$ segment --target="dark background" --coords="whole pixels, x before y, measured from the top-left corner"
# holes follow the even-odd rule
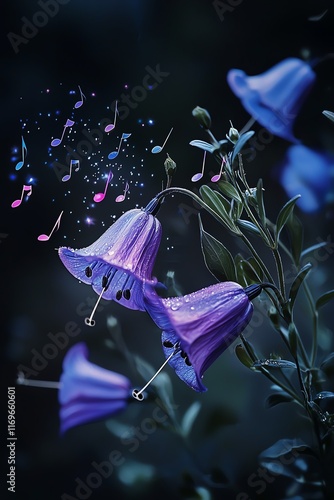
[[[223,139],[231,121],[240,130],[250,117],[226,84],[226,74],[230,68],[241,68],[249,75],[261,73],[286,57],[299,57],[311,61],[333,52],[333,11],[329,2],[243,0],[221,21],[211,1],[199,0],[170,1],[126,0],[121,2],[102,0],[96,2],[70,0],[26,43],[21,43],[16,54],[8,38],[9,31],[22,36],[23,18],[30,20],[42,8],[34,1],[5,2],[5,14],[1,14],[1,114],[0,227],[1,239],[2,327],[3,385],[14,386],[18,365],[31,363],[31,349],[41,350],[47,340],[46,333],[63,331],[67,321],[75,321],[83,331],[78,339],[87,341],[94,362],[129,375],[129,369],[107,346],[106,316],[116,315],[129,348],[158,368],[163,359],[157,330],[146,315],[125,310],[111,302],[97,316],[97,328],[90,330],[76,311],[79,304],[96,294],[73,279],[62,265],[54,249],[62,245],[81,247],[91,243],[125,210],[145,205],[165,181],[163,163],[167,151],[178,164],[174,184],[194,189],[190,177],[201,169],[202,153],[188,144],[193,139],[207,139],[190,113],[197,104],[211,112],[214,134]],[[296,408],[278,407],[264,411],[263,400],[269,392],[269,383],[246,370],[230,352],[226,352],[204,377],[209,390],[204,396],[193,393],[168,368],[181,416],[193,401],[202,401],[202,409],[190,439],[202,469],[208,473],[214,466],[221,469],[234,487],[215,491],[214,498],[232,498],[245,489],[248,476],[257,470],[257,454],[282,437],[309,436],[308,427],[302,428]],[[16,498],[57,499],[65,492],[74,496],[76,476],[84,480],[91,471],[91,462],[106,460],[111,450],[123,446],[102,421],[75,429],[60,439],[57,396],[55,390],[18,386],[16,390],[17,461]],[[179,439],[159,430],[142,443],[135,453],[126,455],[126,464],[141,463],[155,467],[154,480],[128,485],[117,470],[90,498],[150,498],[179,496],[185,473],[193,468]],[[159,218],[163,225],[163,239],[154,273],[162,280],[168,270],[173,270],[182,293],[190,292],[215,282],[205,266],[200,251],[197,219],[193,214],[187,223],[179,205],[188,201],[177,195],[162,206]],[[66,162],[65,144],[75,147],[82,129],[97,128],[101,118],[114,116],[110,104],[141,83],[148,70],[157,66],[170,74],[115,128],[94,151],[93,159],[83,158],[80,169],[67,184],[60,182],[52,167],[53,161]],[[334,110],[333,88],[334,60],[329,59],[316,67],[317,81],[296,122],[295,133],[306,145],[334,150],[333,124],[320,114],[323,109]],[[250,186],[261,176],[268,194],[268,213],[273,219],[287,197],[278,182],[275,168],[290,145],[277,137],[246,167]],[[305,244],[312,244],[317,237],[325,239],[332,232],[333,210],[329,204],[316,214],[299,214],[306,227]],[[90,199],[105,186],[100,176],[111,170],[106,155],[116,147],[123,131],[132,134],[124,155],[114,165],[114,180],[107,197],[99,206],[90,207]],[[251,336],[264,352],[281,351],[281,343],[266,324]],[[331,287],[331,259],[319,265],[312,283],[316,295]],[[154,408],[144,405],[119,416],[120,423],[137,426]],[[37,376],[42,380],[59,380],[65,349]],[[239,250],[238,243],[204,214],[202,219],[214,235],[219,235],[234,254]],[[77,123],[58,149],[49,147],[71,115]],[[10,206],[32,177],[33,195],[14,210]],[[59,230],[48,242],[37,242],[38,235],[51,229],[62,209],[64,213]],[[27,143],[28,153],[23,169],[15,171],[16,162],[20,160],[21,134]],[[113,202],[127,180],[132,180],[128,197],[121,206]],[[171,127],[175,128],[162,154],[151,155],[151,146],[162,143]],[[205,182],[217,171],[217,164],[209,157]],[[81,108],[73,110],[74,102],[79,99],[78,84],[87,98]],[[216,415],[225,423],[217,433],[213,432]],[[129,174],[139,175],[143,186],[136,186]],[[320,21],[309,20],[326,9],[330,9]],[[300,312],[307,336],[310,325]],[[84,223],[87,216],[94,218],[94,226]],[[4,448],[7,427],[5,421],[2,443]],[[1,399],[6,402],[6,386]],[[204,482],[194,473],[200,486]]]

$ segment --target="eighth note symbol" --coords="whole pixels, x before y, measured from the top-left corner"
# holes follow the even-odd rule
[[[215,175],[211,178],[211,182],[218,182],[220,179],[222,175],[223,168],[225,163],[225,158],[223,158],[221,165],[220,171],[219,174]]]
[[[75,164],[76,165],[75,172],[76,172],[79,170],[80,166],[79,160],[75,160],[71,159],[70,164],[70,170],[69,174],[64,175],[61,180],[63,181],[61,182],[67,182],[71,177],[72,172],[72,168]]]
[[[62,211],[56,222],[49,235],[43,234],[39,235],[37,239],[39,240],[37,241],[48,241],[53,233],[56,227],[58,231],[60,225],[60,221],[63,214],[63,211]]]
[[[115,200],[117,203],[122,202],[124,201],[126,197],[126,193],[127,193],[129,189],[129,185],[127,181],[125,187],[123,194],[117,196]]]
[[[62,142],[65,132],[66,128],[69,127],[73,126],[75,122],[69,119],[68,118],[64,127],[62,135],[60,139],[58,138],[52,140],[51,145],[52,147],[56,147],[57,146]]]
[[[151,151],[154,154],[160,153],[163,149],[167,141],[173,130],[173,127],[172,127],[165,140],[162,146],[154,146]]]
[[[131,135],[131,133],[123,133],[120,140],[119,146],[117,151],[115,151],[111,152],[108,156],[108,159],[113,159],[117,157],[120,151],[122,141],[125,139],[129,138]]]
[[[114,120],[113,124],[109,124],[105,127],[104,131],[108,133],[109,132],[113,130],[115,128],[116,124],[116,116],[118,113],[117,105],[117,101],[116,100],[115,112],[114,116]]]
[[[201,173],[198,173],[192,176],[191,180],[192,182],[196,182],[202,178],[204,173],[205,163],[206,155],[207,151],[204,151],[203,161],[202,165],[202,169]]]
[[[23,185],[23,186],[20,199],[15,200],[11,205],[12,208],[15,208],[21,205],[23,197],[25,191],[27,191],[27,196],[30,196],[32,193],[32,185]]]
[[[27,149],[23,136],[21,136],[22,142],[22,161],[20,161],[16,164],[15,169],[15,170],[19,170],[23,167],[25,159],[25,152],[27,155]]]
[[[81,96],[81,99],[75,103],[74,108],[76,109],[82,106],[83,104],[83,99],[87,97],[82,93],[80,85],[79,87],[78,85]]]
[[[105,187],[103,194],[102,192],[95,194],[93,198],[94,202],[98,203],[102,201],[105,197],[108,186],[110,181],[113,177],[113,176],[112,172],[109,172],[109,173]]]

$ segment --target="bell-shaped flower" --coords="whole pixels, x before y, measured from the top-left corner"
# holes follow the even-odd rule
[[[195,390],[202,392],[206,390],[201,380],[205,371],[227,348],[238,336],[249,322],[252,316],[253,306],[251,302],[262,290],[262,285],[251,285],[245,289],[237,283],[231,282],[222,282],[183,296],[163,299],[158,296],[153,288],[146,287],[145,293],[146,299],[146,309],[159,328],[162,330],[162,346],[166,358],[177,374],[182,380]]]
[[[309,213],[318,211],[327,202],[333,201],[334,189],[333,181],[334,167],[334,157],[326,153],[311,149],[302,145],[294,145],[289,148],[283,161],[280,166],[279,171],[280,181],[288,196],[292,197],[298,194],[301,195],[297,203],[300,209]]]
[[[159,221],[150,213],[150,209],[133,209],[126,212],[117,220],[93,243],[87,247],[75,250],[70,248],[64,247],[59,248],[59,256],[68,271],[81,281],[92,286],[95,292],[99,294],[99,298],[90,318],[86,318],[86,324],[92,326],[96,323],[92,318],[100,299],[115,300],[127,308],[144,311],[142,287],[146,282],[152,285],[157,284],[157,279],[151,275],[161,239],[161,226]]]
[[[60,379],[60,386],[58,396],[60,408],[61,433],[63,433],[72,427],[108,417],[126,408],[131,394],[130,390],[131,384],[129,380],[124,376],[101,367],[88,361],[88,350],[86,344],[79,343],[70,348],[65,357],[63,363],[63,372]]]
[[[300,142],[294,137],[293,130],[294,122],[306,97],[314,84],[316,76],[310,65],[297,58],[287,58],[263,73],[255,76],[247,76],[244,71],[237,69],[231,69],[227,75],[227,80],[231,89],[237,97],[239,97],[244,107],[252,116],[256,120],[274,135],[278,136],[292,142]]]

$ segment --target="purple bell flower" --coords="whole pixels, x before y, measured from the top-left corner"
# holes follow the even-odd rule
[[[252,317],[253,307],[251,300],[261,292],[261,285],[252,285],[245,289],[237,283],[231,282],[222,282],[184,296],[163,299],[158,296],[154,289],[147,287],[145,292],[146,298],[146,309],[159,328],[163,330],[162,335],[162,343],[165,356],[179,377],[192,388],[197,391],[202,392],[207,390],[201,381],[204,373],[209,367],[227,348],[238,336],[247,325]]]
[[[152,285],[157,284],[157,279],[151,275],[161,239],[161,224],[148,210],[132,209],[123,214],[107,231],[88,247],[76,250],[65,247],[59,248],[59,256],[68,271],[81,281],[92,286],[95,292],[99,295],[99,299],[115,300],[127,308],[144,311],[142,287],[147,282]],[[86,324],[93,326],[95,322],[92,318],[93,313],[90,318],[86,318]]]
[[[333,195],[333,189],[334,157],[322,152],[310,149],[302,145],[294,145],[288,149],[284,160],[280,167],[280,182],[290,198],[300,193],[301,197],[297,203],[300,209],[306,212],[310,213],[318,211]]]
[[[293,130],[294,122],[307,95],[311,89],[316,77],[316,76],[310,65],[299,59],[295,58],[287,58],[260,75],[254,76],[247,76],[244,71],[237,69],[231,69],[227,75],[227,80],[230,87],[236,96],[240,98],[244,107],[252,116],[257,121],[273,134],[294,143],[299,142],[293,135]]]
[[[63,372],[60,379],[59,400],[61,407],[60,411],[61,431],[62,434],[72,427],[107,417],[125,409],[129,400],[130,394],[130,381],[124,376],[98,366],[88,361],[88,351],[87,346],[83,343],[79,343],[70,348],[65,357],[63,363]]]

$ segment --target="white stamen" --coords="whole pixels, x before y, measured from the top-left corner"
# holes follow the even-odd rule
[[[132,392],[132,396],[139,401],[141,401],[145,398],[142,394],[143,392],[151,383],[157,376],[162,370],[170,360],[179,350],[178,348],[178,350],[174,350],[165,361],[153,376],[139,392],[136,388]]]
[[[106,288],[103,288],[94,307],[92,312],[89,318],[85,318],[85,324],[92,327],[95,325],[95,320],[93,320],[93,317],[100,301],[104,292]]]

